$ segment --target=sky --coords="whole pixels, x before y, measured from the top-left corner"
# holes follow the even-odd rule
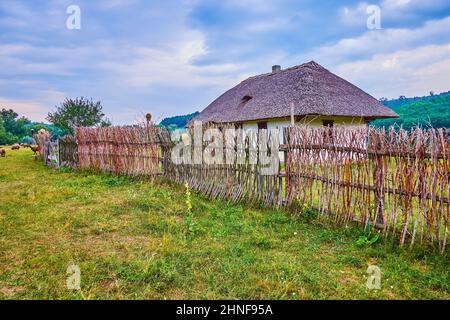
[[[230,0],[226,1],[198,0],[112,0],[104,1],[28,0],[0,0],[0,107],[14,108],[18,113],[36,121],[44,121],[48,113],[66,98],[85,97],[101,101],[106,115],[117,125],[139,122],[148,111],[157,122],[165,117],[200,111],[224,92],[250,76],[270,72],[272,65],[278,64],[285,68],[313,60],[377,98],[426,95],[431,91],[438,92],[450,91],[450,0],[388,0],[364,2],[358,1]],[[80,9],[79,20],[67,9],[74,4]],[[78,20],[80,28],[72,28]]]

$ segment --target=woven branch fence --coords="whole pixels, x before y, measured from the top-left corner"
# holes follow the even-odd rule
[[[209,142],[205,142],[199,147],[190,141],[183,151],[189,151],[191,156],[195,159],[195,151],[199,153],[203,163],[186,163],[176,164],[169,160],[166,176],[179,183],[188,182],[191,188],[200,192],[213,199],[220,199],[234,202],[261,203],[267,206],[278,207],[283,204],[283,180],[279,172],[279,165],[277,161],[273,174],[267,174],[263,169],[272,165],[272,163],[261,162],[260,152],[273,153],[279,154],[279,144],[274,150],[270,144],[271,138],[269,132],[261,130],[260,135],[254,133],[245,136],[242,130],[231,138],[226,137],[226,131],[229,127],[223,127],[217,128],[216,134],[221,135],[223,143],[222,147],[217,147],[215,151],[222,150],[220,158],[222,161],[206,164],[205,157],[215,152],[209,147]],[[261,135],[266,136],[267,140],[261,141]],[[213,128],[208,126],[204,130]]]
[[[416,129],[411,132],[370,128],[352,129],[313,129],[302,127],[285,128],[286,172],[286,205],[301,204],[316,208],[321,214],[327,214],[338,222],[345,224],[357,220],[361,225],[381,228],[387,236],[390,233],[399,234],[400,244],[429,241],[438,243],[442,253],[447,243],[449,230],[449,199],[450,133],[449,129],[429,130]]]
[[[58,139],[59,147],[59,156],[60,160],[59,161],[61,166],[73,167],[77,167],[79,163],[78,154],[78,145],[76,141],[74,136],[69,135],[62,137]]]
[[[448,129],[431,130],[416,129],[409,132],[403,130],[366,128],[327,128],[293,127],[285,128],[283,133],[284,143],[275,150],[269,140],[260,140],[261,135],[243,137],[244,142],[238,149],[234,144],[239,135],[230,141],[226,139],[225,127],[220,128],[220,133],[226,142],[222,145],[224,163],[187,162],[175,163],[172,157],[176,147],[167,130],[151,126],[144,127],[76,128],[75,139],[61,139],[59,144],[61,163],[71,163],[86,168],[133,176],[141,175],[153,177],[162,176],[181,184],[187,181],[191,188],[212,198],[238,202],[263,203],[267,206],[294,209],[315,208],[321,216],[326,216],[343,225],[356,222],[369,229],[376,228],[386,235],[393,234],[399,237],[400,244],[423,242],[437,243],[441,251],[445,251],[449,230],[449,199],[450,133]],[[270,174],[262,174],[261,150],[270,154],[283,152],[285,163],[277,163],[277,170]],[[201,147],[194,147],[193,141],[186,141],[179,156],[189,158],[196,154],[211,153],[208,142],[203,142]]]
[[[132,175],[130,176],[144,175],[151,176],[162,175],[164,166],[162,162],[165,158],[165,150],[171,145],[169,132],[161,128],[152,127],[147,129],[142,127],[112,127],[110,128],[76,128],[76,137],[78,145],[78,152],[79,164],[81,168],[89,168],[119,174]]]

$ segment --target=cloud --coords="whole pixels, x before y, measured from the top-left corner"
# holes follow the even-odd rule
[[[52,75],[67,76],[76,74],[85,64],[90,59],[94,59],[102,54],[102,50],[97,50],[91,47],[87,46],[72,48],[74,47],[52,46],[42,46],[23,43],[11,44],[0,45],[0,69],[3,71],[1,77],[12,76],[24,76],[37,75],[41,76],[48,75]]]
[[[65,97],[88,96],[102,101],[106,113],[118,123],[128,123],[144,112],[151,111],[155,116],[181,114],[202,109],[223,92],[249,76],[269,72],[272,64],[281,64],[284,68],[314,59],[331,70],[338,72],[367,91],[381,96],[423,92],[428,84],[420,85],[420,77],[432,79],[428,83],[437,92],[445,82],[446,60],[433,53],[428,62],[424,59],[408,60],[412,65],[399,70],[409,55],[429,54],[424,48],[436,46],[437,50],[449,43],[450,33],[450,14],[445,14],[450,2],[437,0],[423,1],[412,0],[352,2],[344,5],[331,2],[326,5],[313,1],[301,2],[293,0],[233,0],[220,2],[209,0],[154,1],[118,0],[97,2],[87,1],[80,2],[82,13],[82,30],[70,31],[65,28],[66,10],[69,0],[53,0],[43,3],[3,0],[0,5],[0,96],[24,109],[25,103],[33,106],[30,110],[45,106],[46,112]],[[366,5],[374,2],[382,7],[382,30],[370,31],[366,28]],[[403,74],[406,79],[414,79],[412,84],[399,78],[383,91],[384,77],[389,76],[389,71]],[[378,67],[368,80],[364,78],[364,68],[372,69],[371,64]]]
[[[340,22],[345,25],[354,26],[362,26],[366,25],[366,21],[368,17],[366,10],[367,8],[370,4],[366,2],[360,2],[354,7],[353,8],[345,7],[340,8],[339,11]]]
[[[280,30],[289,26],[289,21],[290,20],[285,17],[284,18],[280,18],[266,19],[262,21],[256,21],[246,24],[243,31],[245,32],[252,33],[264,33],[266,32]]]
[[[338,64],[353,59],[358,59],[375,55],[381,53],[387,53],[398,50],[412,48],[426,44],[430,44],[442,42],[447,42],[450,37],[450,16],[443,19],[429,21],[420,27],[411,29],[401,28],[395,28],[380,30],[368,31],[357,37],[342,39],[333,44],[317,48],[303,55],[324,61],[328,64]]]
[[[0,107],[3,108],[12,109],[17,112],[21,116],[23,115],[33,121],[42,121],[47,116],[48,110],[48,106],[42,104],[33,100],[17,100],[5,97],[0,97]]]
[[[450,68],[450,16],[442,19],[428,21],[418,28],[393,28],[366,32],[356,37],[342,39],[332,44],[316,48],[300,56],[299,60],[304,61],[313,59],[376,97],[397,97],[401,95],[412,96],[428,94],[430,90],[437,92],[448,91]],[[401,6],[401,2],[393,5]],[[410,5],[405,2],[404,6]]]
[[[263,1],[259,0],[228,0],[224,1],[224,5],[235,9],[246,10],[247,12],[264,13],[269,13],[273,12],[277,10],[285,5],[284,1],[273,1],[267,0]]]
[[[425,1],[421,0],[383,0],[380,5],[382,9],[389,10],[395,10],[414,11],[420,13],[419,11],[428,10],[436,11],[444,9],[449,7],[448,1],[444,0],[429,0]]]
[[[344,6],[339,9],[340,22],[345,25],[350,26],[365,26],[369,15],[366,10],[371,5],[378,5],[380,9],[381,15],[382,27],[386,28],[406,22],[413,24],[422,22],[423,21],[422,17],[429,17],[434,14],[444,12],[450,9],[450,3],[445,0],[429,0],[425,1],[421,0],[383,0],[377,4],[372,1],[362,1],[353,6]]]
[[[123,9],[123,7],[127,7],[132,5],[136,3],[136,0],[109,0],[107,1],[103,1],[99,4],[102,8],[107,9],[114,9],[118,8]]]
[[[393,98],[402,95],[411,96],[422,95],[426,95],[432,90],[436,92],[443,92],[449,90],[450,58],[450,44],[445,44],[441,45],[434,45],[424,46],[408,50],[401,50],[387,54],[377,54],[372,57],[367,59],[343,63],[333,68],[333,71],[347,80],[360,86],[364,89],[370,88],[369,92],[378,98],[385,97]]]
[[[175,42],[177,43],[167,44],[164,48],[138,47],[132,49],[128,61],[110,61],[99,64],[99,67],[115,75],[115,77],[127,85],[135,87],[146,87],[150,89],[153,86],[169,86],[174,88],[191,87],[216,86],[222,86],[226,85],[237,78],[236,72],[239,72],[239,65],[234,63],[218,64],[195,64],[195,59],[208,55],[208,50],[201,34],[197,32],[193,32],[186,35],[184,40]]]

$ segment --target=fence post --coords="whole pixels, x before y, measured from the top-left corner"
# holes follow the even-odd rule
[[[287,165],[288,156],[287,147],[287,136],[288,136],[287,132],[288,128],[283,128],[283,147],[284,145],[283,152],[284,172],[284,174],[281,174],[281,182],[280,180],[281,188],[281,192],[282,204],[286,205],[287,203],[288,183],[288,179],[287,172],[288,174]],[[285,194],[283,196],[283,178],[284,180],[284,186],[285,186],[284,190]],[[281,164],[280,162],[280,166],[281,168]]]
[[[56,163],[55,165],[57,169],[58,168],[60,167],[60,149],[59,138],[58,138],[55,145],[56,149],[57,149],[55,153]]]
[[[58,168],[60,167],[61,163],[61,151],[60,142],[60,138],[58,138],[57,141],[58,153],[57,151],[58,163]]]
[[[375,133],[371,131],[368,132],[372,135],[372,144],[373,150],[372,155],[372,169],[374,192],[374,219],[373,223],[376,228],[383,228],[384,224],[383,210],[384,204],[382,186],[382,179],[383,175],[382,164],[382,155],[379,154],[381,144],[379,140],[380,137],[374,137]]]

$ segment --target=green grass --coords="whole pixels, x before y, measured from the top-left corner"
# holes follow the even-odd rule
[[[450,299],[449,254],[439,255],[435,250],[424,248],[411,250],[399,247],[390,240],[383,239],[370,245],[357,246],[357,241],[362,232],[356,228],[336,228],[325,222],[301,215],[297,218],[290,217],[285,211],[263,210],[206,199],[196,194],[192,194],[192,222],[186,223],[186,200],[184,188],[161,181],[156,182],[67,170],[58,171],[44,166],[40,161],[34,161],[30,150],[8,151],[7,158],[0,158],[0,298],[9,299],[236,299]],[[366,290],[366,269],[371,263],[380,266],[382,273],[382,290]],[[73,262],[81,268],[81,291],[67,290],[66,285],[66,269]]]

